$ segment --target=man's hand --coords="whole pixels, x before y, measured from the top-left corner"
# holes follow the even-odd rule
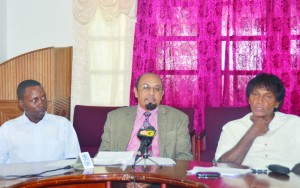
[[[253,123],[251,127],[235,146],[230,150],[221,156],[219,160],[220,162],[235,163],[240,165],[243,161],[249,150],[252,145],[253,141],[259,136],[261,136],[265,134],[269,131],[269,123],[271,122],[272,118],[268,119],[266,119],[262,117],[252,115],[250,118]]]
[[[249,132],[252,136],[256,137],[266,134],[269,130],[269,122],[270,124],[271,120],[266,120],[265,118],[256,116],[252,115],[254,116],[251,116],[250,118],[253,123],[253,124],[249,130]]]

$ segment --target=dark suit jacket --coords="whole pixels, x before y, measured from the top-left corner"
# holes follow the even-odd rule
[[[185,160],[193,160],[193,156],[191,152],[191,147],[190,136],[188,130],[188,116],[184,113],[174,108],[167,106],[159,105],[158,110],[158,134],[160,154],[161,157],[166,157],[174,159]],[[129,142],[135,121],[137,110],[137,106],[131,106],[117,109],[108,113],[106,122],[104,128],[104,132],[102,136],[102,141],[100,146],[99,151],[125,151]]]

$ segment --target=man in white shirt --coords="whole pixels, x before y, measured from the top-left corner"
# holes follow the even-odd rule
[[[216,160],[220,162],[227,162],[245,165],[252,167],[265,167],[271,164],[279,164],[291,168],[296,164],[300,162],[300,118],[295,115],[286,114],[278,112],[282,105],[285,93],[285,89],[283,83],[277,76],[270,74],[259,74],[248,83],[246,91],[247,91],[247,96],[252,112],[240,119],[229,122],[223,128],[218,145],[215,157]]]
[[[24,80],[18,86],[17,91],[19,107],[24,110],[24,114],[14,119],[5,122],[0,128],[0,164],[7,163],[34,162],[39,161],[60,160],[70,158],[76,158],[80,152],[80,147],[76,133],[70,121],[63,117],[47,113],[47,101],[46,94],[40,83],[34,80]]]

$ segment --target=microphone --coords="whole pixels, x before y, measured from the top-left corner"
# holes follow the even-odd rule
[[[150,102],[151,103],[146,104],[145,107],[147,110],[154,110],[157,106],[157,104],[154,104]]]
[[[148,129],[141,129],[138,131],[138,135],[137,135],[140,140],[146,139],[147,138],[152,140],[156,132],[155,128],[152,126],[150,125],[146,128]]]
[[[155,135],[156,131],[154,127],[150,125],[146,128],[148,129],[140,129],[138,132],[137,136],[140,140],[140,146],[137,153],[135,160],[136,161],[142,154],[143,152],[144,157],[146,157],[147,159],[148,153],[148,149],[150,146]]]

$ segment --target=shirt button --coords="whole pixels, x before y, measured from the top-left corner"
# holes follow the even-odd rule
[[[266,157],[268,157],[267,153],[265,156]]]
[[[267,146],[267,144],[264,145]]]

